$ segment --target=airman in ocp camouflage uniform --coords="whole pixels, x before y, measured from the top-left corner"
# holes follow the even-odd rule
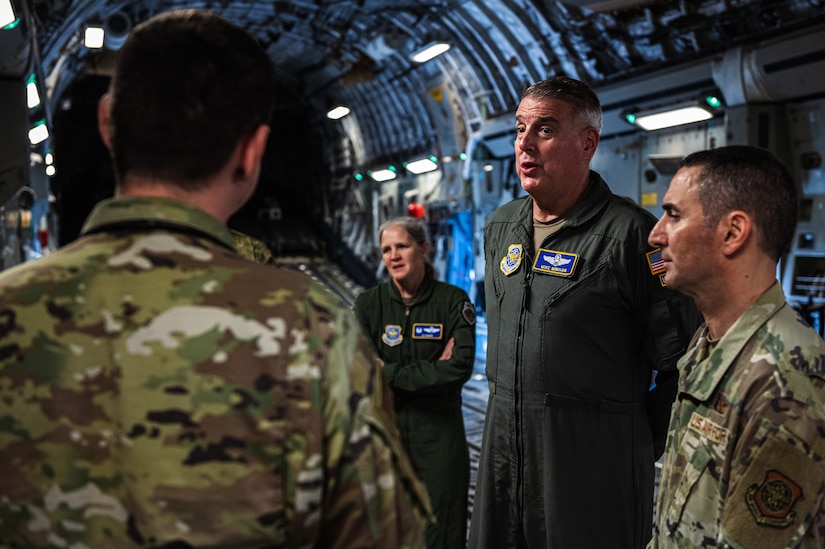
[[[180,540],[192,545],[237,547],[255,540],[288,547],[415,546],[416,507],[405,502],[406,490],[418,486],[401,449],[400,439],[380,399],[380,376],[350,312],[307,277],[246,261],[233,251],[230,233],[208,215],[177,202],[135,198],[102,203],[87,221],[82,239],[61,251],[0,275],[0,463],[0,543],[22,546],[141,546]],[[148,220],[171,224],[167,230],[131,233],[130,226]]]
[[[707,323],[696,333],[685,356],[679,361],[680,378],[677,400],[673,407],[657,502],[657,519],[650,547],[687,549],[711,547],[744,549],[825,548],[825,342],[786,301],[780,285],[775,279],[776,262],[793,235],[797,211],[794,183],[784,166],[766,150],[737,146],[696,153],[685,158],[663,201],[665,214],[651,232],[650,243],[662,247],[668,285],[693,297]]]
[[[825,536],[825,343],[786,302],[777,283],[713,347],[707,340],[707,328],[697,334],[690,351],[680,363],[679,399],[674,406],[658,501],[657,547],[699,548],[704,547],[771,548],[798,547],[822,548]]]
[[[103,98],[99,112],[102,135],[113,154],[117,178],[116,198],[98,204],[75,242],[42,259],[0,273],[0,547],[281,547],[286,548],[421,547],[429,503],[404,453],[374,357],[349,308],[304,275],[248,261],[236,252],[226,221],[254,191],[266,142],[274,76],[267,56],[244,31],[207,12],[188,10],[159,16],[135,28],[119,53],[111,97]],[[183,83],[168,93],[157,93],[172,73]],[[238,115],[216,125],[214,117],[236,109]],[[200,157],[220,160],[211,166]]]

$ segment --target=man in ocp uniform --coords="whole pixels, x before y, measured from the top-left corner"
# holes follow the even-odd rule
[[[163,14],[135,28],[119,54],[110,93],[100,101],[100,133],[112,153],[117,181],[115,198],[97,205],[76,242],[48,256],[0,274],[0,547],[39,547],[421,547],[428,503],[404,453],[370,348],[348,308],[307,277],[244,259],[237,251],[225,222],[253,193],[259,174],[273,108],[274,74],[267,55],[245,31],[210,13],[190,10]]]
[[[783,164],[768,151],[751,146],[733,146],[694,153],[684,158],[663,199],[664,214],[650,234],[649,244],[661,247],[668,286],[692,297],[707,323],[695,333],[686,355],[679,360],[678,396],[673,408],[660,482],[654,536],[649,548],[689,549],[703,547],[763,548],[825,548],[825,353],[825,342],[788,304],[776,276],[778,260],[788,248],[794,234],[797,215],[797,196],[793,179]]]

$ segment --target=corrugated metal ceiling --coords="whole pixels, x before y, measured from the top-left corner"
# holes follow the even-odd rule
[[[125,16],[135,24],[160,11],[183,7],[215,10],[250,31],[264,43],[277,68],[280,82],[296,103],[288,107],[322,114],[331,103],[344,102],[362,106],[358,119],[365,136],[364,155],[377,158],[396,152],[398,148],[426,148],[434,137],[427,121],[409,113],[422,112],[420,97],[426,93],[429,80],[437,69],[450,75],[462,99],[464,114],[470,123],[514,109],[524,84],[563,72],[598,86],[726,49],[742,41],[822,21],[824,0],[710,1],[640,1],[564,2],[544,0],[264,0],[155,0],[136,2],[117,0],[29,0],[20,33],[25,43],[14,48],[0,46],[0,75],[35,69],[47,84],[48,107],[52,109],[68,85],[82,72],[107,73],[113,52],[88,50],[82,46],[82,34],[88,24],[104,24],[114,16]],[[408,57],[422,45],[436,39],[451,41],[454,48],[429,66],[415,66]]]

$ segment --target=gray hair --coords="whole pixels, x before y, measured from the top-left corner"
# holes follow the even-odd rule
[[[522,98],[545,99],[549,98],[561,100],[571,105],[575,117],[582,129],[592,127],[601,133],[602,127],[602,112],[600,102],[594,91],[584,82],[561,75],[551,77],[528,86],[523,93]]]
[[[378,230],[378,235],[379,243],[385,229],[392,225],[396,225],[402,227],[412,238],[419,246],[424,246],[429,240],[427,230],[423,222],[417,218],[407,216],[403,216],[390,219],[381,224]]]
[[[384,231],[390,226],[395,225],[402,227],[412,238],[415,243],[422,247],[429,243],[428,232],[425,225],[421,219],[407,216],[403,216],[390,219],[381,224],[378,230],[379,250],[380,253],[380,241]],[[435,272],[434,267],[430,259],[429,254],[425,254],[424,258],[425,270],[429,275],[435,276]],[[429,252],[432,253],[432,247]]]

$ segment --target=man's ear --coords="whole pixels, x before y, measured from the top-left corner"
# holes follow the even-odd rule
[[[582,154],[589,159],[594,156],[600,140],[600,135],[597,129],[591,127],[583,130],[581,135],[582,139]]]
[[[253,176],[257,179],[263,157],[266,150],[266,144],[270,131],[270,127],[266,125],[261,125],[241,144],[242,148],[240,158],[241,165],[239,167],[242,171],[242,177],[247,178]]]
[[[111,151],[110,124],[110,95],[107,93],[100,98],[97,111],[98,127],[102,140],[106,147]]]
[[[753,233],[753,227],[750,217],[747,213],[740,210],[734,210],[723,216],[719,223],[719,228],[722,233],[722,247],[724,255],[732,255],[744,247],[751,237]]]

